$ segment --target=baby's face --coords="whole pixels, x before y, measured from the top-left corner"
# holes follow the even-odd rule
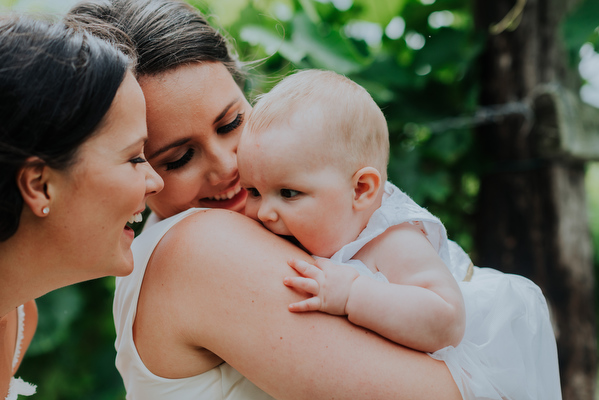
[[[330,149],[318,141],[319,135],[312,123],[295,123],[298,118],[292,118],[289,124],[277,124],[258,134],[243,135],[238,150],[238,163],[241,185],[249,191],[245,211],[248,216],[263,223],[266,228],[278,235],[295,237],[311,254],[323,257],[330,257],[353,237],[348,239],[349,225],[355,223],[356,219],[353,209],[353,198],[352,173],[330,163],[327,153]]]

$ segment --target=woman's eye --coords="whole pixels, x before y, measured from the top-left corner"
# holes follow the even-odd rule
[[[232,122],[228,124],[218,128],[217,131],[218,134],[225,134],[230,132],[234,130],[240,126],[243,123],[244,119],[244,114],[240,112]]]
[[[301,193],[300,192],[295,190],[289,189],[282,189],[281,188],[280,193],[283,198],[292,198],[297,196]]]
[[[255,197],[259,197],[260,195],[259,191],[257,189],[253,188],[246,188],[246,189],[250,196]]]
[[[187,164],[193,157],[195,150],[191,148],[187,150],[187,151],[182,157],[177,160],[172,162],[166,163],[166,171],[180,168]]]
[[[141,157],[136,157],[130,160],[130,162],[134,164],[144,163],[148,161],[145,158]]]

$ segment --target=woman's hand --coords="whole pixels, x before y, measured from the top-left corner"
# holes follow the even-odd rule
[[[289,260],[288,264],[302,276],[298,277],[284,277],[284,284],[289,287],[302,290],[314,296],[310,298],[296,303],[289,304],[289,311],[294,312],[319,311],[334,315],[347,315],[346,306],[350,293],[352,285],[359,275],[357,271],[348,266],[336,264],[325,258],[319,258],[312,264],[302,260],[294,259]]]

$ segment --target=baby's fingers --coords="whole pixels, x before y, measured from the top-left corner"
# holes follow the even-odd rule
[[[320,309],[321,303],[320,299],[317,297],[313,297],[300,302],[289,304],[289,311],[294,312],[298,312],[317,311]]]
[[[302,290],[313,295],[317,295],[319,291],[319,287],[318,283],[314,280],[310,278],[296,277],[285,277],[283,282],[286,286]]]
[[[288,261],[288,265],[292,267],[295,270],[301,275],[306,277],[315,279],[322,275],[322,271],[314,265],[302,260],[292,259]]]

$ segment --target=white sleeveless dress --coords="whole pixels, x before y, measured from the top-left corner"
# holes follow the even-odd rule
[[[132,334],[133,323],[135,319],[141,286],[148,262],[156,246],[169,229],[178,222],[201,209],[191,209],[154,224],[135,239],[132,247],[135,269],[129,276],[117,278],[113,311],[117,336],[115,344],[117,352],[116,365],[123,379],[127,393],[126,398],[134,400],[273,400],[270,396],[258,388],[228,364],[224,363],[200,375],[179,379],[169,379],[160,377],[149,371],[143,363],[136,349]]]
[[[26,382],[19,378],[12,377],[9,386],[8,394],[5,400],[16,400],[19,395],[29,396],[35,394],[36,390],[36,386]],[[17,308],[17,338],[14,356],[13,355],[12,365],[13,371],[20,359],[22,342],[24,338],[25,318],[25,313],[24,306],[22,305]]]
[[[468,282],[464,281],[471,263],[470,258],[456,243],[448,240],[445,228],[439,220],[390,183],[386,182],[383,204],[371,217],[367,226],[355,241],[346,245],[330,259],[335,262],[349,264],[362,274],[384,282],[388,282],[381,272],[375,274],[359,261],[351,259],[362,247],[390,227],[406,222],[421,222],[428,238],[459,284],[464,298],[466,309],[466,326],[464,338],[457,347],[447,347],[429,355],[446,363],[464,399],[553,400],[561,399],[561,395],[556,344],[546,302],[539,287],[522,276],[502,273],[493,269],[474,267],[473,275]]]

